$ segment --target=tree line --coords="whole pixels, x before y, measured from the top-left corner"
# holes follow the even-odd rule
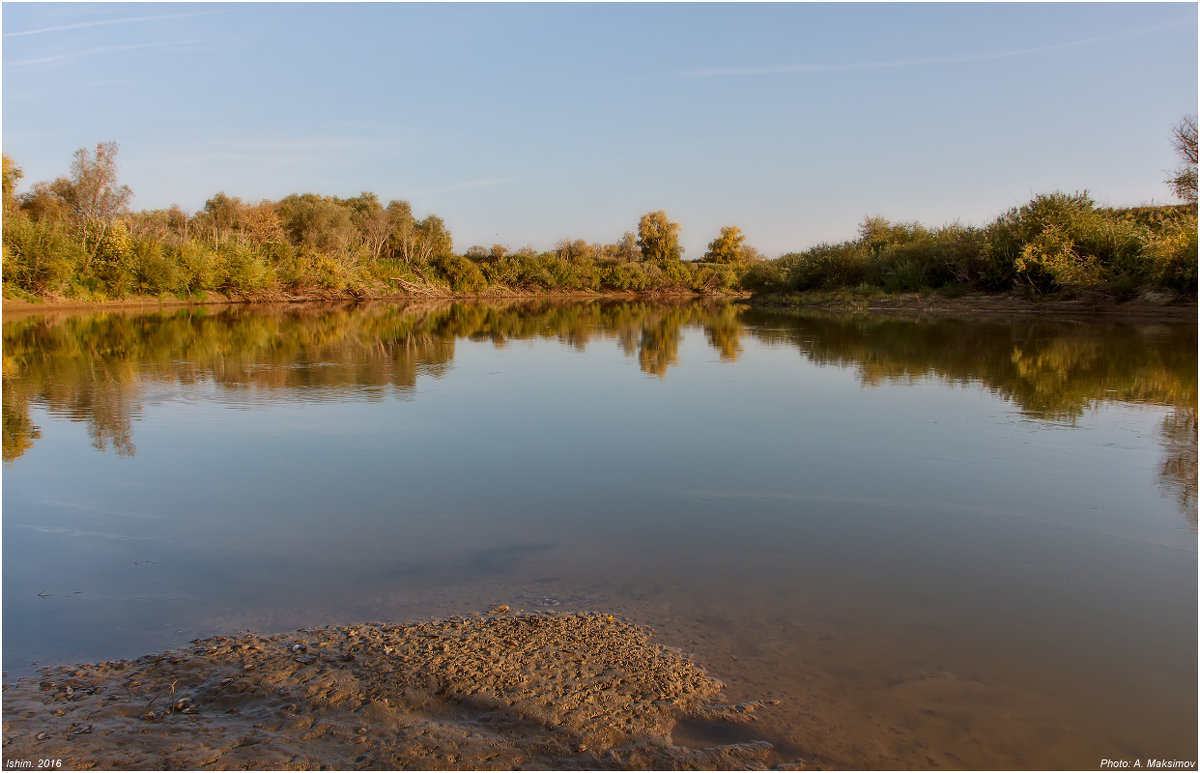
[[[7,292],[38,297],[70,297],[100,300],[135,295],[195,297],[211,291],[236,296],[306,293],[315,290],[372,295],[415,291],[480,292],[490,290],[536,292],[570,291],[713,292],[736,290],[741,264],[759,257],[737,227],[725,227],[701,262],[683,263],[678,228],[662,211],[645,214],[635,234],[629,231],[611,245],[565,239],[550,251],[474,246],[457,255],[449,228],[437,214],[417,219],[408,201],[393,200],[384,205],[374,192],[343,198],[309,193],[293,194],[276,201],[248,202],[220,191],[193,214],[174,206],[166,210],[130,211],[131,190],[118,181],[116,142],[76,151],[68,175],[37,184],[19,196],[15,190],[24,173],[8,155],[3,156],[4,230],[3,276]]]
[[[130,211],[131,190],[118,181],[116,142],[75,152],[68,174],[17,195],[22,169],[3,155],[3,278],[6,296],[100,300],[136,295],[202,298],[207,293],[256,298],[325,293],[374,296],[392,294],[610,292],[665,293],[715,293],[748,291],[761,296],[848,289],[860,292],[965,291],[1086,292],[1100,290],[1123,298],[1153,290],[1195,298],[1197,285],[1196,118],[1188,116],[1174,128],[1171,139],[1181,165],[1166,182],[1185,204],[1114,209],[1098,207],[1086,192],[1042,194],[981,227],[952,224],[937,228],[868,216],[855,238],[765,260],[736,225],[723,227],[698,260],[683,261],[679,226],[663,211],[647,212],[632,230],[608,245],[564,238],[551,251],[475,245],[457,254],[448,225],[435,214],[418,219],[406,200],[383,202],[371,191],[348,199],[307,193],[251,203],[220,191],[193,214],[174,206],[166,210]]]

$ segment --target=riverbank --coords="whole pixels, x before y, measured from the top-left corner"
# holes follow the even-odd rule
[[[6,295],[3,299],[3,311],[25,313],[43,311],[103,311],[113,309],[132,310],[208,306],[326,303],[348,303],[377,302],[410,304],[414,302],[559,300],[563,301],[692,299],[699,298],[748,299],[748,293],[642,292],[534,292],[492,290],[483,292],[461,293],[431,287],[421,292],[391,293],[368,293],[323,290],[301,293],[260,293],[249,295],[228,295],[212,292],[186,298],[170,296],[135,296],[101,301],[73,298],[23,298]]]
[[[1038,316],[1097,316],[1183,320],[1197,320],[1198,308],[1196,299],[1185,299],[1169,293],[1144,293],[1134,298],[1123,300],[1106,293],[1059,295],[1033,295],[1013,293],[975,293],[947,295],[934,292],[889,294],[877,293],[863,294],[850,291],[831,291],[759,296],[750,299],[749,304],[757,309],[819,311],[880,315],[931,316],[992,318]]]
[[[188,298],[136,296],[121,299],[94,301],[70,298],[30,299],[11,297],[3,298],[3,313],[23,316],[30,313],[68,311],[141,310],[187,307],[245,305],[380,302],[408,304],[424,302],[482,301],[514,301],[677,300],[707,298],[742,302],[759,309],[880,315],[991,318],[1042,316],[1067,316],[1188,320],[1196,320],[1200,312],[1196,301],[1168,293],[1146,293],[1127,300],[1103,293],[1064,295],[1033,295],[1013,293],[975,293],[952,295],[933,292],[885,294],[848,291],[812,292],[781,295],[751,296],[747,293],[702,294],[691,292],[661,293],[531,292],[495,290],[475,293],[457,293],[439,288],[428,288],[425,292],[370,294],[322,290],[296,294],[269,293],[241,296],[208,293]]]
[[[720,724],[749,721],[769,704],[720,705],[721,684],[681,652],[652,642],[649,629],[595,613],[515,614],[502,605],[486,614],[403,625],[369,623],[267,635],[244,633],[194,641],[187,647],[125,661],[49,669],[4,688],[4,769],[36,766],[41,759],[63,769],[599,769],[748,769],[778,763],[768,742],[681,745],[672,741],[672,729],[683,719]]]

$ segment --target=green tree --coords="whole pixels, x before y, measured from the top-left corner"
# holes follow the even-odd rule
[[[241,229],[245,215],[246,207],[240,198],[227,196],[224,192],[219,192],[205,202],[204,210],[196,215],[197,225],[212,238],[214,247],[232,239],[236,231]]]
[[[1172,144],[1182,163],[1173,177],[1167,181],[1177,197],[1188,203],[1197,203],[1197,119],[1195,115],[1184,116],[1172,131]]]
[[[556,246],[555,254],[561,260],[576,263],[580,263],[594,260],[598,255],[601,248],[597,245],[593,245],[583,240],[562,239]]]
[[[23,172],[7,154],[2,156],[3,172],[3,212],[6,216],[16,208],[17,202],[15,191],[18,182],[23,176]]]
[[[416,257],[420,260],[426,262],[436,258],[450,255],[453,249],[451,236],[442,219],[435,215],[429,215],[425,219],[416,222],[413,228]]]
[[[407,201],[399,200],[391,200],[387,207],[390,226],[390,232],[385,244],[385,252],[392,258],[401,260],[406,264],[411,264],[416,256],[416,236],[415,229],[416,221],[412,213],[411,205]]]
[[[605,246],[603,251],[609,256],[619,261],[627,263],[637,261],[640,255],[636,236],[631,232],[625,232],[619,240],[614,244]]]
[[[336,257],[346,257],[358,239],[358,231],[352,222],[350,209],[339,205],[336,199],[311,193],[293,194],[281,200],[276,207],[279,219],[284,231],[295,246],[304,247]]]
[[[34,220],[52,222],[64,222],[70,220],[73,215],[71,184],[65,177],[60,177],[52,182],[42,181],[35,183],[31,191],[19,197],[21,210]]]
[[[639,223],[637,243],[644,260],[655,262],[680,260],[682,256],[682,249],[679,244],[680,227],[678,223],[670,222],[665,212],[661,210],[643,215]]]
[[[341,200],[340,203],[350,209],[351,220],[357,229],[363,244],[366,248],[373,263],[378,261],[383,253],[393,229],[392,211],[383,207],[374,193],[365,191],[357,197]]]
[[[710,262],[730,264],[742,262],[745,257],[745,236],[737,226],[726,226],[721,228],[720,235],[708,245],[708,250],[703,257],[705,261]]]

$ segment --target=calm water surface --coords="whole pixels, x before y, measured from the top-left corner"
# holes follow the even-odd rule
[[[131,657],[220,633],[470,613],[500,602],[527,609],[600,609],[652,626],[666,644],[686,648],[727,684],[730,698],[782,700],[755,725],[716,739],[766,738],[785,759],[842,767],[1096,768],[1102,758],[1196,758],[1197,740],[1196,325],[1054,321],[962,322],[765,314],[730,305],[609,303],[213,310],[151,314],[7,316],[3,327],[3,664],[8,679],[50,664]],[[710,743],[712,728],[686,726],[680,742]]]

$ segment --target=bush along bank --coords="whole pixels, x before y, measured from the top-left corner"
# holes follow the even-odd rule
[[[917,223],[892,223],[880,217],[866,218],[856,239],[834,244],[825,244],[754,265],[743,275],[742,286],[761,299],[799,293],[852,291],[862,296],[930,291],[952,296],[970,292],[1019,292],[1033,296],[1074,296],[1099,293],[1120,301],[1155,292],[1163,297],[1195,300],[1197,283],[1197,208],[1195,204],[1124,209],[1099,209],[1086,193],[1040,195],[1021,207],[1013,208],[983,228],[955,224],[931,229]]]

